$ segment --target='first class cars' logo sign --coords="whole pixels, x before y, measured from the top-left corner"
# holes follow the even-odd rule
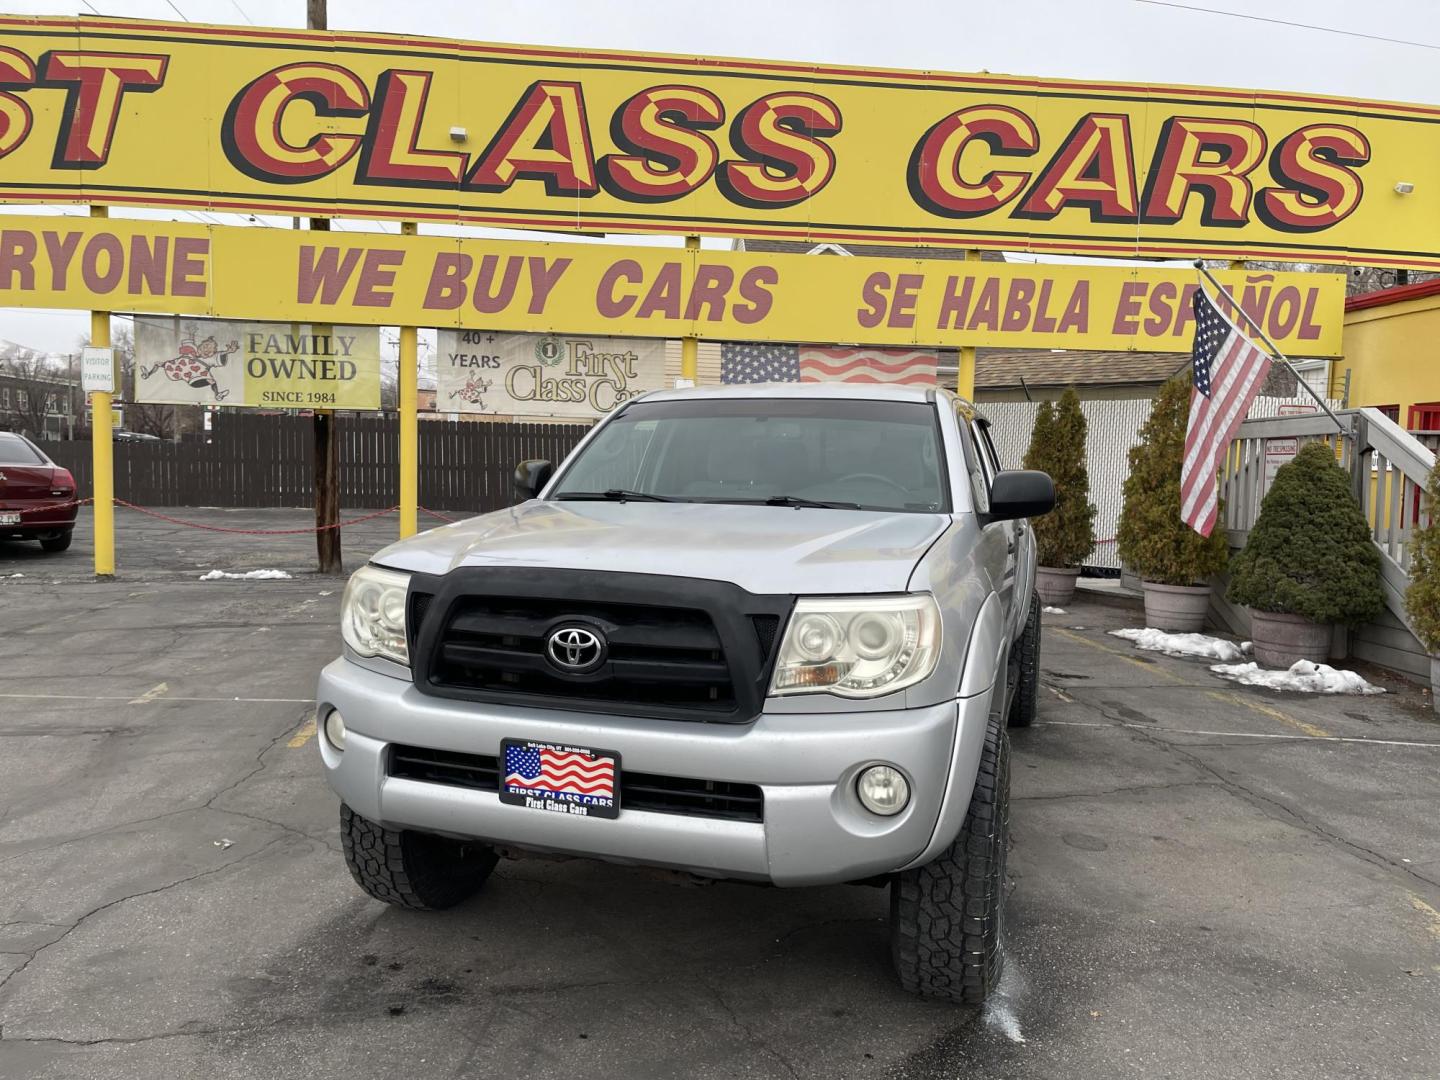
[[[359,33],[226,28],[134,21],[2,18],[0,33],[0,200],[39,202],[73,201],[394,218],[578,231],[695,233],[1121,255],[1262,258],[1440,267],[1440,108],[1289,93],[1077,82],[526,47]]]

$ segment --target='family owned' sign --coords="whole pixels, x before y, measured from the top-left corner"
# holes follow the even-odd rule
[[[378,327],[324,326],[290,323],[241,322],[177,317],[135,317],[135,395],[138,402],[161,404],[196,404],[278,409],[314,409],[377,410],[380,406],[380,360]]]
[[[437,410],[443,412],[469,412],[504,415],[591,418],[603,416],[642,392],[661,389],[664,381],[664,340],[578,335],[496,333],[480,330],[440,331],[437,361]]]

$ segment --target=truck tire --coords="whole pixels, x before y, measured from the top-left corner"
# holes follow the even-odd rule
[[[1001,944],[1008,831],[1009,739],[997,715],[991,719],[968,812],[961,831],[952,844],[931,863],[896,875],[891,886],[891,955],[902,987],[910,992],[955,1003],[981,1004],[998,985],[1004,961]]]
[[[1038,593],[1032,593],[1027,621],[1024,630],[1014,646],[1018,672],[1017,684],[1011,700],[1008,718],[1008,727],[1029,727],[1035,719],[1038,701],[1042,626],[1041,617],[1041,604]]]
[[[498,859],[492,848],[420,832],[389,830],[357,814],[342,802],[340,809],[340,830],[345,861],[355,881],[369,896],[397,907],[424,910],[437,910],[452,907],[474,894],[489,876]]]
[[[48,553],[58,553],[66,550],[71,546],[72,534],[69,530],[52,537],[41,538],[40,543],[43,550]]]

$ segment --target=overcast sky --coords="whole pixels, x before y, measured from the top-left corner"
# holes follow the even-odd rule
[[[783,59],[925,69],[1283,89],[1440,104],[1440,0],[1386,0],[1385,4],[1345,0],[1078,0],[755,0],[478,0],[474,4],[419,0],[329,0],[331,28],[385,30],[506,42]],[[90,13],[214,23],[303,26],[305,0],[94,0],[90,3],[2,0],[7,12],[27,14]],[[46,349],[69,350],[85,325],[84,315],[16,311],[0,309],[0,337]]]

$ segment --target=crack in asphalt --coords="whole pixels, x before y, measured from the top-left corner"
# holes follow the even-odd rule
[[[1363,862],[1411,877],[1440,890],[1440,880],[1430,878],[1408,865],[1336,832],[1313,820],[1298,808],[1286,802],[1256,790],[1225,774],[1182,746],[1159,737],[1160,732],[1148,730],[1125,722],[1106,705],[1083,702],[1077,702],[1135,736],[1184,760],[1197,770],[1214,778],[1223,787],[1254,805],[1272,819],[1289,821]]]
[[[267,824],[298,836],[317,841],[334,850],[340,850],[326,838],[313,835],[279,821],[236,809],[214,806],[215,801],[239,788],[270,766],[263,759],[284,739],[289,736],[312,708],[306,705],[299,719],[288,717],[282,730],[268,741],[255,755],[255,765],[236,780],[208,797],[204,802],[114,824],[104,828],[29,847],[0,858],[0,865],[40,852],[55,850],[72,844],[173,817],[196,813],[207,809],[219,814],[231,815]]]
[[[1048,801],[1095,797],[1118,794],[1159,791],[1190,787],[1219,787],[1224,786],[1213,781],[1201,780],[1190,780],[1165,783],[1121,786],[1105,790],[1022,796],[1011,794],[1009,799],[1013,802],[1030,801]]]
[[[711,994],[730,1020],[731,1024],[746,1036],[751,1042],[776,1060],[794,1080],[799,1080],[800,1074],[792,1063],[766,1040],[755,1033],[751,1027],[740,1019],[718,988],[702,982],[701,987]]]
[[[235,1035],[248,1034],[297,1023],[291,1018],[281,1018],[271,1022],[231,1027],[212,1027],[152,1033],[148,1035],[129,1037],[106,1037],[91,1039],[71,1039],[54,1036],[26,1037],[3,1037],[3,1025],[0,1025],[0,1042],[21,1043],[32,1045],[44,1045],[48,1044],[77,1047],[89,1047],[109,1045],[127,1046],[174,1038]]]
[[[93,916],[125,902],[147,896],[154,895],[220,872],[259,857],[286,838],[281,836],[272,839],[254,851],[210,868],[154,888],[140,891],[105,902],[84,913],[61,934],[53,940],[32,951],[21,950],[19,954],[27,956],[27,960],[4,978],[0,980],[0,989],[28,968],[42,953],[63,941]]]

